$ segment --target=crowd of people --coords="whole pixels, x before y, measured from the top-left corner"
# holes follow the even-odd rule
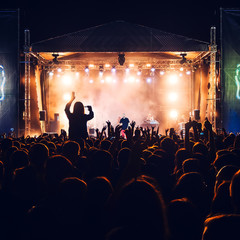
[[[166,131],[165,135],[160,135],[157,128],[145,129],[136,127],[135,121],[131,122],[125,132],[124,138],[121,134],[121,125],[113,127],[110,121],[106,121],[106,127],[97,131],[97,137],[78,137],[71,131],[70,139],[65,134],[57,135],[44,134],[38,137],[3,138],[0,142],[0,233],[1,239],[15,239],[36,240],[51,239],[118,240],[122,239],[177,240],[208,240],[235,239],[239,235],[240,215],[240,136],[225,131],[217,134],[213,131],[211,123],[207,120],[202,124],[192,120],[185,124],[185,134],[178,134],[172,129]],[[67,104],[66,111],[70,117],[69,108],[71,104]],[[90,108],[91,117],[93,117],[92,109]]]

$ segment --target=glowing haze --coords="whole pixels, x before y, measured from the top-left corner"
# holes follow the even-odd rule
[[[166,78],[159,72],[154,72],[155,76],[150,73],[140,76],[131,70],[129,73],[124,71],[113,73],[109,71],[100,76],[98,71],[94,71],[87,73],[84,71],[80,72],[57,72],[53,75],[49,75],[49,106],[51,119],[53,119],[54,113],[59,113],[60,119],[60,127],[68,131],[68,121],[65,115],[64,110],[66,104],[69,100],[73,91],[75,92],[76,98],[71,107],[71,111],[75,102],[80,100],[86,106],[91,105],[95,115],[94,119],[88,122],[89,128],[98,128],[101,130],[108,119],[115,127],[124,113],[130,121],[135,120],[136,126],[140,126],[150,113],[154,119],[159,120],[161,132],[172,122],[170,120],[166,122],[165,116],[169,117],[169,113],[172,105],[175,110],[179,109],[181,115],[186,114],[190,108],[190,95],[185,94],[185,98],[181,98],[181,104],[178,98],[169,100],[169,92],[173,90],[183,91],[176,86],[173,88],[172,84],[176,84],[177,76],[171,77],[168,85]],[[184,83],[179,85],[183,87],[185,92],[189,92],[190,80]],[[176,122],[176,117],[180,115],[176,113],[174,121]],[[191,78],[186,75],[187,80]],[[169,90],[166,88],[169,84]],[[176,106],[176,100],[178,103]],[[85,110],[87,114],[87,108]]]

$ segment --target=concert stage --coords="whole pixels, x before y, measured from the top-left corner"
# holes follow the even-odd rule
[[[89,122],[89,128],[94,129],[103,127],[108,119],[114,126],[119,123],[119,118],[124,114],[131,120],[136,121],[136,126],[153,126],[151,122],[143,124],[147,115],[151,114],[156,121],[154,126],[159,126],[162,134],[166,128],[177,126],[179,122],[188,121],[189,117],[194,115],[194,110],[199,109],[201,122],[206,116],[214,120],[213,110],[214,106],[208,99],[214,92],[215,86],[208,83],[217,77],[208,73],[215,71],[216,66],[210,61],[211,49],[209,49],[209,43],[143,26],[121,21],[117,21],[97,26],[32,44],[26,54],[31,60],[31,64],[26,63],[25,81],[27,85],[29,95],[25,98],[34,99],[27,105],[31,104],[28,116],[32,119],[25,119],[26,131],[35,132],[40,129],[39,112],[46,111],[45,130],[51,132],[55,114],[59,114],[59,129],[68,130],[68,122],[64,112],[65,105],[69,99],[72,91],[76,92],[76,101],[82,101],[84,105],[91,105],[95,114],[94,119]]]

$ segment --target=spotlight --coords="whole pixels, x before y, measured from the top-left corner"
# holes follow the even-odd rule
[[[126,73],[129,73],[130,71],[130,69],[128,67],[125,69]]]
[[[65,93],[63,96],[63,98],[65,101],[69,101],[71,99],[71,95],[69,93]]]
[[[178,116],[178,112],[175,110],[171,110],[169,114],[172,119],[176,119]]]
[[[59,68],[57,70],[59,73],[63,71],[61,70],[63,69]]]
[[[169,78],[170,79],[168,79],[170,84],[176,84],[178,80],[178,79],[177,75],[170,75]]]
[[[187,71],[186,74],[189,75],[191,74],[191,71]]]
[[[160,75],[164,75],[166,73],[164,71],[160,71]]]
[[[155,70],[154,66],[152,66],[151,71],[152,72],[156,71]]]
[[[53,76],[55,74],[52,72],[53,71],[49,72],[49,76]]]
[[[140,68],[137,73],[138,76],[140,76],[142,72],[141,72]]]
[[[183,64],[187,62],[186,56],[187,54],[186,53],[183,53],[179,55],[183,58],[180,60],[180,64]]]
[[[116,69],[114,65],[111,70],[112,73],[115,73],[116,71]]]
[[[151,78],[147,78],[146,81],[147,83],[151,83],[152,79]]]
[[[55,64],[59,64],[58,58],[59,54],[53,54],[51,55],[55,58],[53,58],[53,63]]]
[[[176,93],[172,92],[171,94],[170,92],[168,96],[169,100],[169,101],[174,102],[178,99],[178,95]]]
[[[85,72],[88,73],[89,71],[89,69],[87,65],[85,68]]]
[[[125,62],[125,54],[123,53],[119,53],[118,56],[118,61],[121,66],[123,66]]]
[[[89,81],[90,85],[91,84],[94,82],[91,78]]]
[[[103,66],[101,66],[103,65],[99,66],[99,76],[102,77],[103,75]]]

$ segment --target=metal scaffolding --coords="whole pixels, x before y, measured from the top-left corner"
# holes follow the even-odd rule
[[[217,51],[216,38],[216,27],[211,27],[210,36],[210,71],[209,82],[210,86],[209,89],[208,102],[208,106],[207,113],[208,111],[207,117],[208,115],[209,120],[212,124],[213,130],[216,130],[216,86],[216,55]]]
[[[29,30],[25,30],[24,32],[25,36],[25,44],[24,48],[25,58],[25,100],[24,98],[25,106],[24,118],[25,122],[25,136],[30,135],[31,131],[31,124],[30,99],[30,49],[31,51],[30,44],[30,32]]]

